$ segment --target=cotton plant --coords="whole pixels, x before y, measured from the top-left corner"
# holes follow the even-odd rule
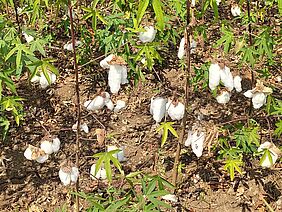
[[[102,109],[105,106],[107,106],[108,109],[113,110],[113,104],[110,98],[110,94],[107,92],[102,92],[101,94],[97,96],[92,100],[87,100],[84,104],[84,106],[87,110],[94,111]]]
[[[258,109],[263,106],[266,102],[267,96],[268,95],[272,93],[272,89],[263,85],[263,84],[264,83],[259,80],[257,80],[256,87],[254,89],[246,91],[244,94],[247,98],[251,98],[252,100],[253,107],[256,109]]]
[[[76,183],[79,176],[79,171],[77,167],[71,162],[69,161],[65,161],[67,162],[62,163],[59,172],[59,177],[64,186],[66,186],[71,185]]]
[[[126,84],[129,82],[127,78],[127,70],[126,63],[122,57],[114,55],[109,55],[101,61],[100,62],[100,66],[105,69],[109,69],[108,76],[108,84],[110,88],[111,93],[118,93],[120,89],[121,85]]]
[[[190,130],[192,131],[188,131],[188,136],[186,141],[185,142],[185,146],[187,146],[187,147],[191,145],[193,151],[197,157],[201,157],[204,147],[204,142],[206,137],[206,133],[201,131],[195,130]]]
[[[123,162],[127,160],[127,158],[125,156],[124,152],[125,148],[124,146],[122,147],[118,147],[113,145],[109,145],[108,147],[107,145],[107,152],[114,150],[120,150],[120,151],[114,154],[113,153],[113,157],[117,158],[119,162]]]
[[[26,159],[31,160],[37,161],[39,163],[43,163],[47,160],[49,156],[41,149],[32,145],[28,145],[28,148],[25,150],[24,155]]]
[[[44,74],[41,70],[39,71],[38,72],[39,75],[37,75],[33,76],[31,80],[32,83],[39,83],[41,88],[44,89],[48,87],[49,85],[49,83]],[[55,83],[57,76],[56,78],[56,74],[52,73],[51,71],[47,71],[48,77],[49,75],[50,83],[51,84]]]
[[[178,51],[178,57],[179,59],[183,59],[183,57],[184,57],[186,53],[185,43],[185,39],[184,36],[181,40]],[[193,39],[191,41],[190,48],[190,52],[193,53],[194,53],[197,46],[197,42]]]
[[[264,154],[264,155],[261,160],[261,165],[262,167],[266,167],[268,168],[272,166],[277,160],[279,156],[280,154],[281,156],[281,152],[273,143],[269,142],[265,142],[259,146],[258,151],[259,152],[264,152],[262,151],[268,150],[270,154]]]
[[[63,49],[64,49],[68,51],[73,51],[73,47],[72,42],[70,42],[66,43],[63,47]],[[75,41],[75,47],[76,47],[82,44],[82,42],[80,41]]]
[[[166,109],[167,113],[173,121],[174,120],[181,120],[183,118],[185,110],[185,105],[180,102],[176,101],[172,101],[170,98],[166,104]]]
[[[162,122],[160,121],[164,118],[166,111],[166,107],[167,99],[165,98],[159,97],[155,97],[157,98],[151,98],[150,112],[153,116],[153,118],[157,123]]]
[[[232,5],[231,10],[231,14],[235,17],[242,15],[241,14],[241,10],[239,6],[237,5]]]
[[[145,26],[144,29],[145,31],[144,32],[140,32],[139,35],[139,40],[144,43],[148,43],[153,41],[155,38],[157,31],[153,26]]]
[[[60,148],[60,143],[61,145],[59,138],[55,137],[57,138],[49,139],[43,139],[43,141],[41,143],[40,147],[45,153],[49,155],[53,153],[57,153],[58,152]]]
[[[80,130],[86,133],[89,133],[89,128],[87,124],[88,123],[84,123],[80,124]],[[72,129],[75,133],[77,130],[77,122],[72,126]]]
[[[100,179],[104,180],[107,179],[106,171],[105,168],[101,167],[99,168],[96,174],[95,175],[96,164],[93,164],[90,169],[90,177],[93,179]]]

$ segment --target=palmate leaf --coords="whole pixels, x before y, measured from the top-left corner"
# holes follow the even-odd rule
[[[237,159],[230,159],[226,161],[225,160],[225,164],[224,169],[229,173],[231,181],[233,181],[235,177],[235,171],[236,171],[242,175],[242,170],[241,172],[240,166],[244,164],[243,163],[241,160]]]
[[[110,183],[112,180],[112,173],[111,162],[112,162],[114,166],[118,169],[121,174],[124,174],[122,170],[121,165],[117,158],[116,158],[112,155],[115,154],[119,152],[120,151],[118,148],[117,150],[113,150],[108,152],[104,152],[98,153],[92,156],[98,158],[99,158],[96,163],[95,170],[94,176],[95,175],[96,175],[99,169],[103,167],[102,166],[103,164],[106,171],[106,174],[107,178],[109,181]]]
[[[162,122],[161,124],[156,130],[158,133],[161,130],[163,130],[161,145],[162,148],[163,146],[167,140],[168,136],[168,132],[170,131],[177,139],[178,137],[178,135],[174,128],[171,126],[175,123],[173,122]]]
[[[162,6],[162,2],[159,0],[152,0],[152,3],[156,18],[157,22],[157,24],[160,30],[163,31],[164,29],[164,12]]]
[[[273,165],[273,159],[271,153],[268,149],[264,149],[263,154],[260,160],[260,165],[262,165],[264,161],[268,158],[271,165]]]
[[[282,120],[279,120],[276,124],[275,122],[276,127],[277,127],[274,132],[274,134],[278,136],[279,138],[281,136],[282,132]]]
[[[142,19],[144,15],[149,4],[149,0],[139,0],[139,2],[137,14],[137,28],[141,22]]]

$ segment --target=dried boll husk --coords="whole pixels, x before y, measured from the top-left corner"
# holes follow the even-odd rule
[[[167,99],[161,97],[157,97],[155,98],[151,98],[150,112],[153,116],[153,119],[158,123],[162,120],[165,115],[166,111],[166,107]]]

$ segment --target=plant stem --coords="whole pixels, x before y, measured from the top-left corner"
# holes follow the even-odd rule
[[[22,42],[22,33],[19,19],[18,10],[17,9],[19,5],[17,3],[19,2],[17,0],[13,0],[14,8],[16,16],[16,20],[18,27],[18,33],[21,40]]]
[[[73,49],[74,64],[75,76],[75,80],[76,100],[76,112],[77,122],[76,141],[76,167],[79,168],[79,158],[80,150],[79,152],[80,144],[80,133],[81,113],[80,102],[79,83],[78,68],[76,56],[75,40],[74,27],[73,21],[72,10],[71,0],[68,0],[68,5],[70,17],[69,16],[70,20],[71,33]],[[76,197],[76,211],[79,212],[79,198],[77,194]],[[79,192],[79,179],[78,177],[75,188],[76,192]]]
[[[185,97],[184,101],[185,101],[184,105],[185,107],[184,116],[181,123],[181,131],[178,142],[177,147],[175,158],[173,169],[172,183],[175,187],[176,185],[178,174],[178,170],[180,155],[181,151],[181,147],[184,143],[184,139],[185,129],[187,118],[187,112],[189,93],[189,87],[190,69],[190,65],[191,61],[190,54],[190,36],[191,32],[190,23],[190,9],[191,5],[190,0],[187,0],[186,4],[187,12],[187,25],[185,30],[185,34],[186,54],[186,67],[185,76],[186,74],[185,81]]]

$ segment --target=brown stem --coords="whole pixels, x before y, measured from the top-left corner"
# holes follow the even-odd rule
[[[75,40],[74,28],[72,12],[72,7],[71,2],[72,1],[68,0],[68,4],[70,20],[71,33],[73,49],[74,64],[75,76],[76,82],[75,86],[76,94],[76,110],[77,122],[76,141],[76,167],[79,168],[79,157],[80,151],[79,153],[80,139],[80,131],[81,115],[80,98],[79,87],[79,83],[78,68],[76,55]],[[77,194],[76,197],[76,211],[79,212],[79,198]],[[79,192],[79,179],[78,177],[75,188],[76,192]]]
[[[191,3],[190,5],[190,0],[187,0],[187,6],[186,4],[187,10],[187,25],[185,30],[185,34],[186,54],[186,62],[187,64],[185,74],[186,75],[185,80],[185,102],[184,106],[185,106],[184,116],[181,123],[181,132],[179,137],[179,141],[177,145],[177,147],[174,164],[173,168],[172,183],[175,187],[177,182],[178,172],[179,161],[180,157],[181,147],[184,143],[184,139],[185,129],[187,118],[187,112],[189,93],[189,87],[190,69],[190,65],[191,61],[190,54],[190,36],[191,32],[190,25],[190,9]]]
[[[16,21],[18,26],[18,30],[17,28],[19,36],[22,42],[22,33],[19,19],[18,10],[17,9],[19,5],[17,3],[19,2],[17,0],[13,0],[14,8],[16,16]]]

